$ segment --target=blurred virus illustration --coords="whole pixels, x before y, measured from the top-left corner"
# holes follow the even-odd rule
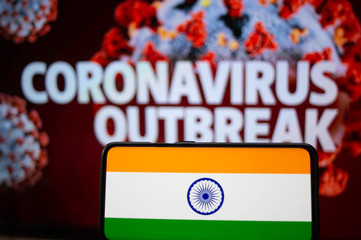
[[[147,60],[153,64],[160,60],[169,61],[171,67],[176,61],[185,60],[195,61],[208,60],[215,69],[218,62],[224,60],[258,60],[267,61],[273,64],[280,60],[288,61],[290,66],[289,75],[290,87],[297,81],[295,67],[298,61],[307,60],[311,65],[319,61],[333,61],[337,67],[336,73],[331,76],[338,86],[338,95],[334,107],[338,109],[339,115],[330,128],[330,132],[338,150],[332,153],[319,151],[320,183],[320,195],[331,197],[341,194],[346,188],[349,174],[337,166],[337,155],[342,151],[348,150],[355,157],[361,155],[361,111],[355,103],[361,98],[361,26],[353,11],[350,3],[346,0],[201,0],[181,0],[163,1],[141,0],[127,0],[119,3],[114,12],[115,25],[105,35],[99,51],[93,55],[92,60],[104,66],[115,60],[127,61],[132,64],[141,60]]]
[[[12,40],[16,43],[21,43],[27,41],[32,43],[36,41],[39,36],[42,36],[49,32],[51,28],[49,23],[56,20],[57,16],[57,0],[0,0],[0,34],[6,39]]]
[[[0,189],[8,189],[23,190],[27,187],[33,186],[42,177],[42,170],[48,163],[47,151],[45,149],[49,141],[48,135],[44,132],[39,130],[42,128],[42,122],[37,111],[32,110],[28,113],[26,109],[26,104],[25,100],[16,96],[11,96],[0,93]]]

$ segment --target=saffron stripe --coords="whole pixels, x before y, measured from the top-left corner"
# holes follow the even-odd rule
[[[310,174],[310,156],[307,150],[299,148],[285,148],[281,151],[276,148],[202,148],[193,147],[185,149],[174,147],[115,147],[109,150],[107,157],[107,172],[147,172],[190,173],[259,173],[282,174]]]

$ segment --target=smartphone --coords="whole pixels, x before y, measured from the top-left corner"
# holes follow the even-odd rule
[[[100,215],[99,228],[102,239],[155,240],[218,240],[238,239],[257,240],[299,240],[318,239],[318,204],[317,153],[312,146],[305,144],[257,144],[213,143],[111,143],[105,146],[102,155],[100,198]]]

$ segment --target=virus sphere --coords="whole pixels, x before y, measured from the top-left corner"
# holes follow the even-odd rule
[[[296,67],[298,61],[309,61],[311,66],[320,61],[332,61],[337,67],[331,77],[335,82],[338,88],[337,98],[332,106],[338,109],[338,116],[330,128],[330,133],[338,151],[324,152],[318,149],[321,177],[320,194],[326,196],[335,196],[341,194],[346,188],[349,173],[335,166],[338,153],[343,149],[349,149],[354,156],[361,155],[361,132],[360,115],[355,103],[361,97],[361,26],[353,11],[350,3],[346,0],[221,0],[174,0],[170,1],[128,0],[119,3],[114,12],[115,24],[104,36],[100,49],[91,59],[105,66],[114,60],[122,60],[132,64],[144,60],[151,62],[154,67],[156,61],[169,61],[171,73],[177,61],[186,60],[195,62],[199,60],[209,61],[214,71],[219,61],[246,60],[263,60],[275,65],[277,61],[287,61],[289,65],[289,84],[294,86],[297,78]]]
[[[21,43],[25,41],[34,42],[37,40],[38,36],[42,36],[49,32],[51,28],[49,23],[56,20],[57,16],[57,0],[0,0],[0,34],[6,39],[10,39],[17,43]]]
[[[38,130],[42,128],[42,123],[38,113],[34,109],[27,113],[25,100],[19,97],[0,94],[0,185],[1,189],[9,189],[22,190],[26,187],[32,186],[39,180],[42,175],[42,169],[47,165],[48,161],[47,153],[45,147],[49,141],[48,135],[45,132]]]

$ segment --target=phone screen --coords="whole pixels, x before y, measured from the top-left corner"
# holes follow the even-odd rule
[[[271,145],[257,144],[252,145],[232,144],[133,144],[113,144],[106,146],[103,156],[101,198],[101,234],[108,239],[162,239],[166,240],[180,239],[215,239],[272,239],[297,240],[316,239],[315,226],[317,195],[314,176],[315,172],[315,154],[313,149],[307,145]]]

